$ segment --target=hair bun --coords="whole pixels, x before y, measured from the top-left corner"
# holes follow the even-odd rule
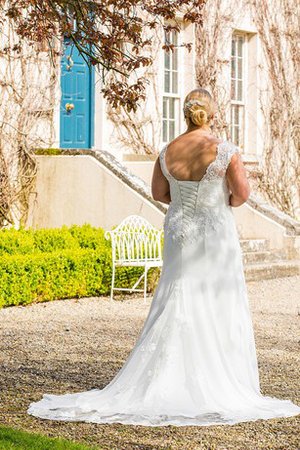
[[[190,113],[190,118],[193,123],[198,126],[201,126],[207,123],[208,119],[207,112],[201,107],[197,105],[193,105],[190,109],[189,111]]]
[[[183,111],[185,119],[187,119],[187,123],[191,122],[197,126],[200,127],[210,122],[216,111],[216,105],[210,93],[205,89],[199,87],[189,92],[184,101]]]

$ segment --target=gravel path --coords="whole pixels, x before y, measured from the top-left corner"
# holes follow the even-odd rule
[[[20,307],[13,307],[0,310],[0,364],[1,370],[0,423],[31,431],[37,431],[50,436],[61,436],[95,445],[102,449],[130,450],[134,449],[227,450],[232,449],[265,450],[269,449],[300,450],[299,435],[300,417],[243,423],[229,426],[195,427],[147,427],[116,424],[104,424],[70,423],[39,420],[26,414],[29,402],[41,399],[42,393],[66,393],[104,387],[122,366],[134,344],[149,310],[150,298],[145,306],[142,298],[132,297],[111,304],[107,297],[59,301]],[[248,282],[248,291],[255,333],[262,393],[280,398],[288,398],[300,405],[299,376],[299,352],[300,276],[280,279]]]

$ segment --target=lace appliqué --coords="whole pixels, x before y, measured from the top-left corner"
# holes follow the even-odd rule
[[[229,141],[223,141],[218,146],[217,155],[215,161],[209,165],[205,174],[201,181],[212,181],[219,178],[224,177],[232,156],[235,153],[239,153],[239,149],[236,145]]]
[[[224,220],[225,220],[218,210],[216,211],[210,207],[201,207],[201,214],[197,214],[194,218],[187,221],[183,221],[182,216],[182,210],[180,205],[174,205],[167,213],[164,223],[164,232],[165,236],[171,236],[172,240],[180,244],[197,242],[203,236],[208,236],[217,232],[224,224]]]
[[[151,365],[146,371],[147,377],[152,378],[161,370],[161,364],[168,363],[172,360],[174,353],[178,350],[172,341],[172,335],[171,337],[172,330],[175,327],[177,331],[182,328],[186,328],[189,324],[189,320],[180,314],[175,314],[174,319],[170,323],[170,320],[162,325],[159,321],[164,321],[165,318],[164,311],[155,324],[156,329],[153,330],[152,337],[146,342],[141,345],[140,350],[143,353],[142,358],[143,363],[148,361]],[[180,280],[174,280],[171,287],[172,291],[170,292],[167,307],[174,311],[177,309],[175,303],[179,304],[182,297],[181,282]],[[162,329],[162,332],[157,333],[157,329]]]

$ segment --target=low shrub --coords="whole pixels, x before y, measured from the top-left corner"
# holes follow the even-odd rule
[[[0,231],[0,256],[7,255],[21,254],[25,254],[34,253],[35,249],[34,238],[34,232],[27,230],[16,230],[12,228],[10,229],[4,229]]]
[[[98,245],[105,246],[110,249],[111,247],[111,243],[105,239],[104,234],[105,233],[104,229],[100,228],[93,227],[88,224],[80,226],[76,225],[72,225],[69,229],[70,235],[74,238],[81,248],[97,249],[100,246]]]
[[[75,225],[70,227],[64,226],[60,228],[46,229],[22,229],[18,230],[14,229],[4,229],[0,231],[0,256],[8,254],[12,255],[17,254],[26,254],[52,252],[58,250],[74,249],[85,248],[96,249],[104,245],[110,248],[110,244],[104,239],[104,229],[93,227],[88,224],[82,226]]]
[[[2,257],[0,263],[0,306],[27,304],[32,302],[52,300],[56,299],[96,295],[103,291],[102,282],[102,272],[101,268],[102,258],[97,252],[79,249],[81,250],[68,250],[42,254],[26,255],[17,255],[6,257]]]
[[[40,302],[67,298],[108,295],[110,291],[112,271],[111,248],[111,242],[104,239],[104,230],[87,225],[64,227],[59,229],[19,230],[0,230],[0,307],[14,305],[24,305],[34,302]],[[143,267],[118,267],[116,271],[116,286],[131,287],[138,279],[143,272]],[[161,269],[153,268],[148,273],[148,290],[153,290],[157,281]]]

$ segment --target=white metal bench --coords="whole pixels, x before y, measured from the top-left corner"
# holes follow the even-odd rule
[[[162,254],[161,237],[164,230],[158,230],[143,217],[136,215],[130,215],[123,220],[117,227],[110,231],[105,231],[105,238],[112,240],[112,277],[110,301],[112,301],[114,291],[144,292],[144,302],[146,302],[147,282],[147,273],[150,267],[162,267]],[[132,288],[115,288],[115,272],[117,266],[139,266],[144,267],[144,271]],[[141,282],[144,277],[144,285],[143,289],[137,287]]]

